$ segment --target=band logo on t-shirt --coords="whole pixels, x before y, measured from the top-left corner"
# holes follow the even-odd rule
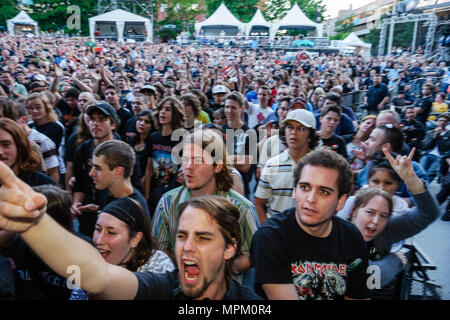
[[[291,263],[291,272],[294,285],[301,300],[307,300],[311,299],[318,300],[334,300],[338,296],[343,296],[346,291],[346,283],[345,279],[347,274],[347,264],[339,264],[303,261],[296,262]]]

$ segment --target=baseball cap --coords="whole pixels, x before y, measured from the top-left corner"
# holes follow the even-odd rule
[[[169,82],[165,82],[164,85],[164,86],[169,87],[175,88],[175,84],[173,82],[167,81]]]
[[[140,92],[149,91],[153,91],[153,93],[156,93],[156,88],[154,86],[150,85],[144,85],[140,90]]]
[[[108,102],[104,101],[100,101],[95,104],[90,106],[86,109],[86,114],[90,114],[96,110],[108,116],[112,117],[115,122],[119,121],[118,120],[118,116],[114,108]]]
[[[290,104],[288,109],[291,110],[293,108],[298,108],[305,109],[307,108],[306,101],[302,98],[296,98],[292,100],[291,104]]]
[[[223,85],[217,85],[213,87],[212,92],[213,94],[222,93],[227,93],[230,91]]]
[[[42,81],[47,81],[46,77],[44,75],[40,74],[36,75],[34,77],[35,80]]]
[[[305,126],[306,127],[316,129],[316,120],[314,115],[312,112],[302,109],[295,109],[297,110],[290,111],[287,115],[286,119],[282,123],[285,124],[289,121],[295,121]]]

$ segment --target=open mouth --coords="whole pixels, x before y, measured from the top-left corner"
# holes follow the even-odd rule
[[[198,266],[195,262],[188,260],[184,260],[183,263],[183,270],[184,270],[183,274],[184,278],[184,282],[187,284],[195,284],[199,279],[200,274],[200,270]]]
[[[110,254],[110,251],[98,248],[97,249],[98,251],[102,256],[106,261],[107,256]]]
[[[366,231],[368,235],[368,236],[373,237],[375,236],[377,229],[372,227],[366,227]]]

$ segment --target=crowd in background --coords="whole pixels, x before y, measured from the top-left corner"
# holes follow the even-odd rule
[[[429,61],[422,55],[402,55],[365,58],[355,55],[275,51],[207,46],[156,45],[144,42],[124,43],[44,36],[32,38],[0,34],[0,159],[11,168],[18,177],[47,196],[59,198],[55,216],[63,217],[60,224],[93,244],[109,263],[121,265],[130,270],[162,272],[173,270],[174,231],[180,203],[201,194],[214,194],[231,199],[245,219],[241,224],[243,255],[240,261],[241,281],[245,286],[254,278],[245,272],[256,262],[264,263],[252,241],[253,235],[266,221],[294,207],[295,169],[299,161],[314,150],[331,150],[351,166],[354,186],[345,205],[337,214],[357,225],[363,223],[354,215],[355,205],[364,205],[354,199],[369,187],[381,189],[388,194],[391,214],[403,216],[403,230],[398,224],[385,232],[390,238],[377,247],[374,235],[382,232],[365,227],[360,229],[365,241],[377,249],[369,258],[388,270],[393,268],[393,258],[402,266],[405,258],[400,249],[404,241],[427,226],[436,217],[425,206],[426,199],[416,197],[417,184],[396,171],[383,153],[383,147],[395,155],[410,155],[415,175],[426,185],[434,181],[442,186],[436,200],[442,204],[448,199],[450,179],[449,127],[450,71],[445,61]],[[61,289],[57,275],[48,277],[49,270],[18,236],[0,231],[0,253],[12,259],[17,283],[21,281],[17,295],[23,298],[59,298],[86,299],[90,295],[79,288],[72,290]],[[176,133],[181,129],[195,136],[197,130],[212,130],[226,143],[229,172],[223,175],[217,170],[198,188],[184,148],[181,163],[172,154],[180,141]],[[116,218],[125,223],[130,236],[126,249],[113,249],[103,235]],[[360,94],[359,101],[345,106],[346,96]],[[123,218],[122,207],[134,212],[132,221]],[[450,220],[450,208],[448,203],[441,219]],[[266,274],[256,270],[257,283]],[[417,216],[419,227],[412,227],[413,218]],[[383,281],[393,280],[392,271]],[[138,243],[145,247],[133,252]],[[146,236],[136,238],[138,231]],[[207,185],[214,177],[214,186]]]

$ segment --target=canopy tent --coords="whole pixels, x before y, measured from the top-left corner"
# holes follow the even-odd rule
[[[323,25],[314,22],[309,19],[303,12],[300,8],[296,2],[280,22],[274,24],[271,30],[271,38],[274,38],[277,32],[280,28],[291,29],[297,29],[316,30],[317,37],[322,37],[323,31]]]
[[[38,23],[29,17],[29,16],[26,12],[22,10],[14,18],[10,19],[7,20],[7,25],[8,31],[10,35],[14,35],[17,33],[27,33],[31,31],[32,31],[36,34],[34,35],[39,35],[39,30]]]
[[[267,22],[262,13],[260,9],[258,8],[250,22],[247,23],[246,28],[246,35],[248,36],[253,34],[251,33],[255,33],[261,35],[265,33],[268,35],[270,34],[271,23]]]
[[[344,51],[348,49],[353,49],[355,50],[355,54],[359,54],[365,57],[365,58],[369,58],[371,50],[372,44],[363,42],[354,32],[351,32],[346,38],[339,42],[339,47],[340,51]]]
[[[101,36],[107,36],[112,37],[117,36],[117,40],[120,42],[124,42],[124,31],[127,38],[135,38],[142,35],[146,41],[151,42],[153,41],[153,27],[150,19],[126,11],[121,9],[117,9],[94,17],[88,18],[89,22],[90,36],[93,42],[95,39],[95,34],[97,30]]]
[[[245,29],[245,24],[238,20],[229,10],[223,2],[214,13],[209,17],[205,20],[201,22],[195,23],[195,30],[199,32],[203,31],[203,35],[208,36],[219,36],[223,31],[226,36],[236,36],[238,32],[244,33]]]

